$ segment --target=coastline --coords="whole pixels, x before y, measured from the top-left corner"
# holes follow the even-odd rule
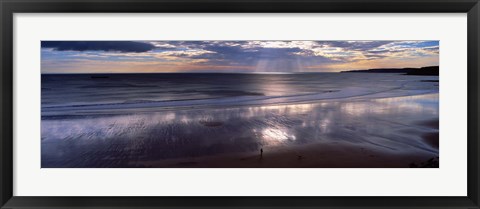
[[[438,117],[427,120],[421,120],[415,119],[419,113],[425,112],[414,103],[431,98],[438,98],[438,93],[433,94],[371,99],[356,101],[330,101],[314,102],[310,104],[270,105],[258,107],[241,107],[217,109],[205,115],[194,110],[181,110],[186,113],[179,115],[178,110],[174,116],[166,115],[165,123],[175,123],[175,119],[189,117],[187,124],[196,124],[195,126],[187,125],[188,129],[180,129],[186,131],[204,130],[207,134],[198,133],[197,137],[184,141],[172,142],[175,144],[153,145],[164,147],[159,152],[169,147],[186,146],[174,143],[194,143],[189,141],[198,141],[202,144],[194,146],[203,146],[201,141],[206,140],[214,144],[231,143],[230,136],[241,135],[250,132],[250,127],[262,128],[258,124],[258,120],[266,120],[268,126],[260,134],[252,133],[258,137],[243,136],[228,146],[225,153],[200,154],[194,157],[181,156],[163,159],[150,158],[146,159],[129,159],[123,155],[118,158],[127,158],[124,163],[107,167],[142,168],[293,168],[406,168],[421,164],[439,156],[438,149]],[[139,128],[144,132],[159,133],[166,129],[156,124]],[[287,120],[279,124],[263,117],[272,113],[279,116],[291,115],[281,120]],[[317,127],[318,136],[302,136],[305,130],[309,130],[313,127]],[[255,143],[256,149],[236,150],[235,143],[242,143],[237,146],[252,146],[248,143]],[[383,115],[391,112],[396,113],[388,117],[400,117],[389,122]],[[303,129],[304,123],[299,123],[297,117],[312,124]],[[149,119],[141,116],[141,120],[155,121],[159,119],[156,115]],[[78,165],[70,167],[105,167],[101,164],[85,166]],[[364,123],[356,128],[352,126],[358,119]],[[87,124],[95,124],[97,119],[86,119]],[[113,123],[99,119],[98,125]],[[307,142],[295,143],[295,136]],[[238,112],[240,108],[248,111],[250,115]],[[342,123],[332,124],[332,120],[342,119]],[[264,156],[260,157],[259,148],[263,146]],[[57,167],[62,167],[43,164],[42,168]],[[264,132],[272,127],[277,127],[270,133]],[[191,115],[192,111],[200,115],[196,117]],[[331,114],[341,114],[330,119]],[[42,144],[47,145],[49,141],[42,140]],[[389,112],[383,109],[395,107]],[[332,108],[331,112],[321,113]],[[429,112],[428,106],[422,106]],[[252,122],[256,125],[244,125]],[[60,118],[59,123],[66,120]],[[42,162],[47,159],[42,156]],[[234,125],[238,122],[243,125]],[[113,144],[108,147],[118,145]]]
[[[407,151],[403,150],[395,151],[387,150],[374,146],[363,144],[350,143],[345,141],[333,140],[329,140],[308,144],[282,147],[278,148],[263,148],[263,152],[231,153],[212,156],[190,157],[162,160],[140,161],[129,164],[133,167],[154,168],[415,168],[420,166],[438,168],[439,155],[438,151],[439,147],[439,134],[438,129],[439,121],[438,118],[432,120],[420,122],[416,124],[431,129],[431,131],[422,135],[419,141],[427,144],[438,152],[424,151]],[[427,165],[433,161],[438,164],[434,165]]]
[[[53,91],[41,93],[48,98],[42,97],[42,157],[42,168],[131,168],[135,167],[170,168],[196,167],[205,168],[309,168],[313,167],[320,168],[398,168],[439,166],[429,162],[439,156],[438,128],[439,100],[438,82],[424,82],[425,79],[438,80],[438,76],[433,77],[407,76],[391,74],[376,74],[372,76],[364,74],[327,74],[315,77],[298,75],[292,80],[291,76],[261,77],[250,75],[242,80],[236,90],[230,90],[221,78],[211,83],[199,85],[204,89],[183,84],[179,77],[176,82],[183,85],[181,90],[176,89],[174,83],[167,89],[157,88],[157,78],[145,84],[142,79],[132,83],[120,85],[115,80],[99,82],[99,92],[91,92],[92,84],[90,80],[75,83],[69,88],[80,90],[75,94],[58,95]],[[267,81],[275,86],[261,84],[258,79],[274,79],[279,82]],[[191,98],[193,94],[196,100],[181,101],[174,99]],[[146,98],[148,94],[161,95],[166,97]],[[92,101],[93,104],[73,104],[79,101]],[[102,100],[87,100],[92,94]],[[161,100],[172,102],[157,107]],[[255,96],[250,92],[263,92]],[[63,96],[69,97],[68,102],[64,101]],[[265,151],[260,159],[260,149]],[[250,78],[258,81],[249,83]],[[113,88],[118,94],[111,94]],[[55,87],[58,83],[52,83],[51,87]]]
[[[146,112],[170,111],[196,109],[251,107],[272,106],[309,104],[315,103],[328,102],[355,101],[361,100],[380,99],[384,99],[400,97],[417,96],[433,94],[438,94],[438,89],[407,90],[402,89],[412,81],[401,83],[399,87],[377,91],[373,91],[362,87],[346,88],[338,90],[307,94],[276,96],[248,96],[189,100],[167,101],[163,101],[141,100],[129,102],[115,103],[89,104],[77,104],[62,106],[50,106],[42,105],[42,117],[56,116],[58,114],[65,114],[75,112],[71,115],[83,114],[88,115],[106,112],[117,113],[127,112],[131,111]],[[425,82],[423,79],[419,82]]]
[[[427,152],[405,153],[392,153],[382,151],[369,146],[359,145],[344,142],[334,141],[288,147],[284,147],[277,150],[271,150],[264,148],[263,157],[257,152],[225,154],[214,156],[197,157],[151,161],[141,161],[131,164],[132,167],[159,168],[410,168],[412,163],[417,164],[423,163],[433,158],[437,158],[438,155]]]

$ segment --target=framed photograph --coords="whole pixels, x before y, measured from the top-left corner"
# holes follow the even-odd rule
[[[478,116],[479,0],[455,1],[451,0],[379,1],[287,1],[275,0],[239,1],[196,0],[175,1],[157,0],[137,2],[126,0],[60,1],[39,0],[35,1],[2,1],[1,66],[1,139],[0,196],[1,208],[238,208],[479,208]]]

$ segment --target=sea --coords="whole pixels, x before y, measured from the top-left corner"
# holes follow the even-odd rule
[[[418,125],[430,121],[438,123],[439,113],[439,76],[415,76],[392,73],[314,73],[268,74],[200,73],[160,73],[156,74],[41,74],[41,164],[43,168],[151,167],[151,162],[175,159],[187,159],[230,154],[255,152],[262,148],[273,151],[278,148],[310,144],[330,140],[371,146],[391,152],[426,152],[438,157],[438,148],[420,139],[424,134],[432,132],[435,128]],[[167,167],[181,167],[177,163]]]

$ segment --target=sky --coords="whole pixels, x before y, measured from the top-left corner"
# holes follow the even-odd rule
[[[439,64],[439,41],[434,41],[41,41],[41,70],[43,74],[50,73],[176,73],[207,72],[242,73],[287,73],[310,72],[336,72],[340,71],[379,68],[396,68],[433,66]]]

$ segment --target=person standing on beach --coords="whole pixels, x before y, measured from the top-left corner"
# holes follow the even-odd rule
[[[260,151],[260,156],[263,157],[263,148],[261,148]]]

